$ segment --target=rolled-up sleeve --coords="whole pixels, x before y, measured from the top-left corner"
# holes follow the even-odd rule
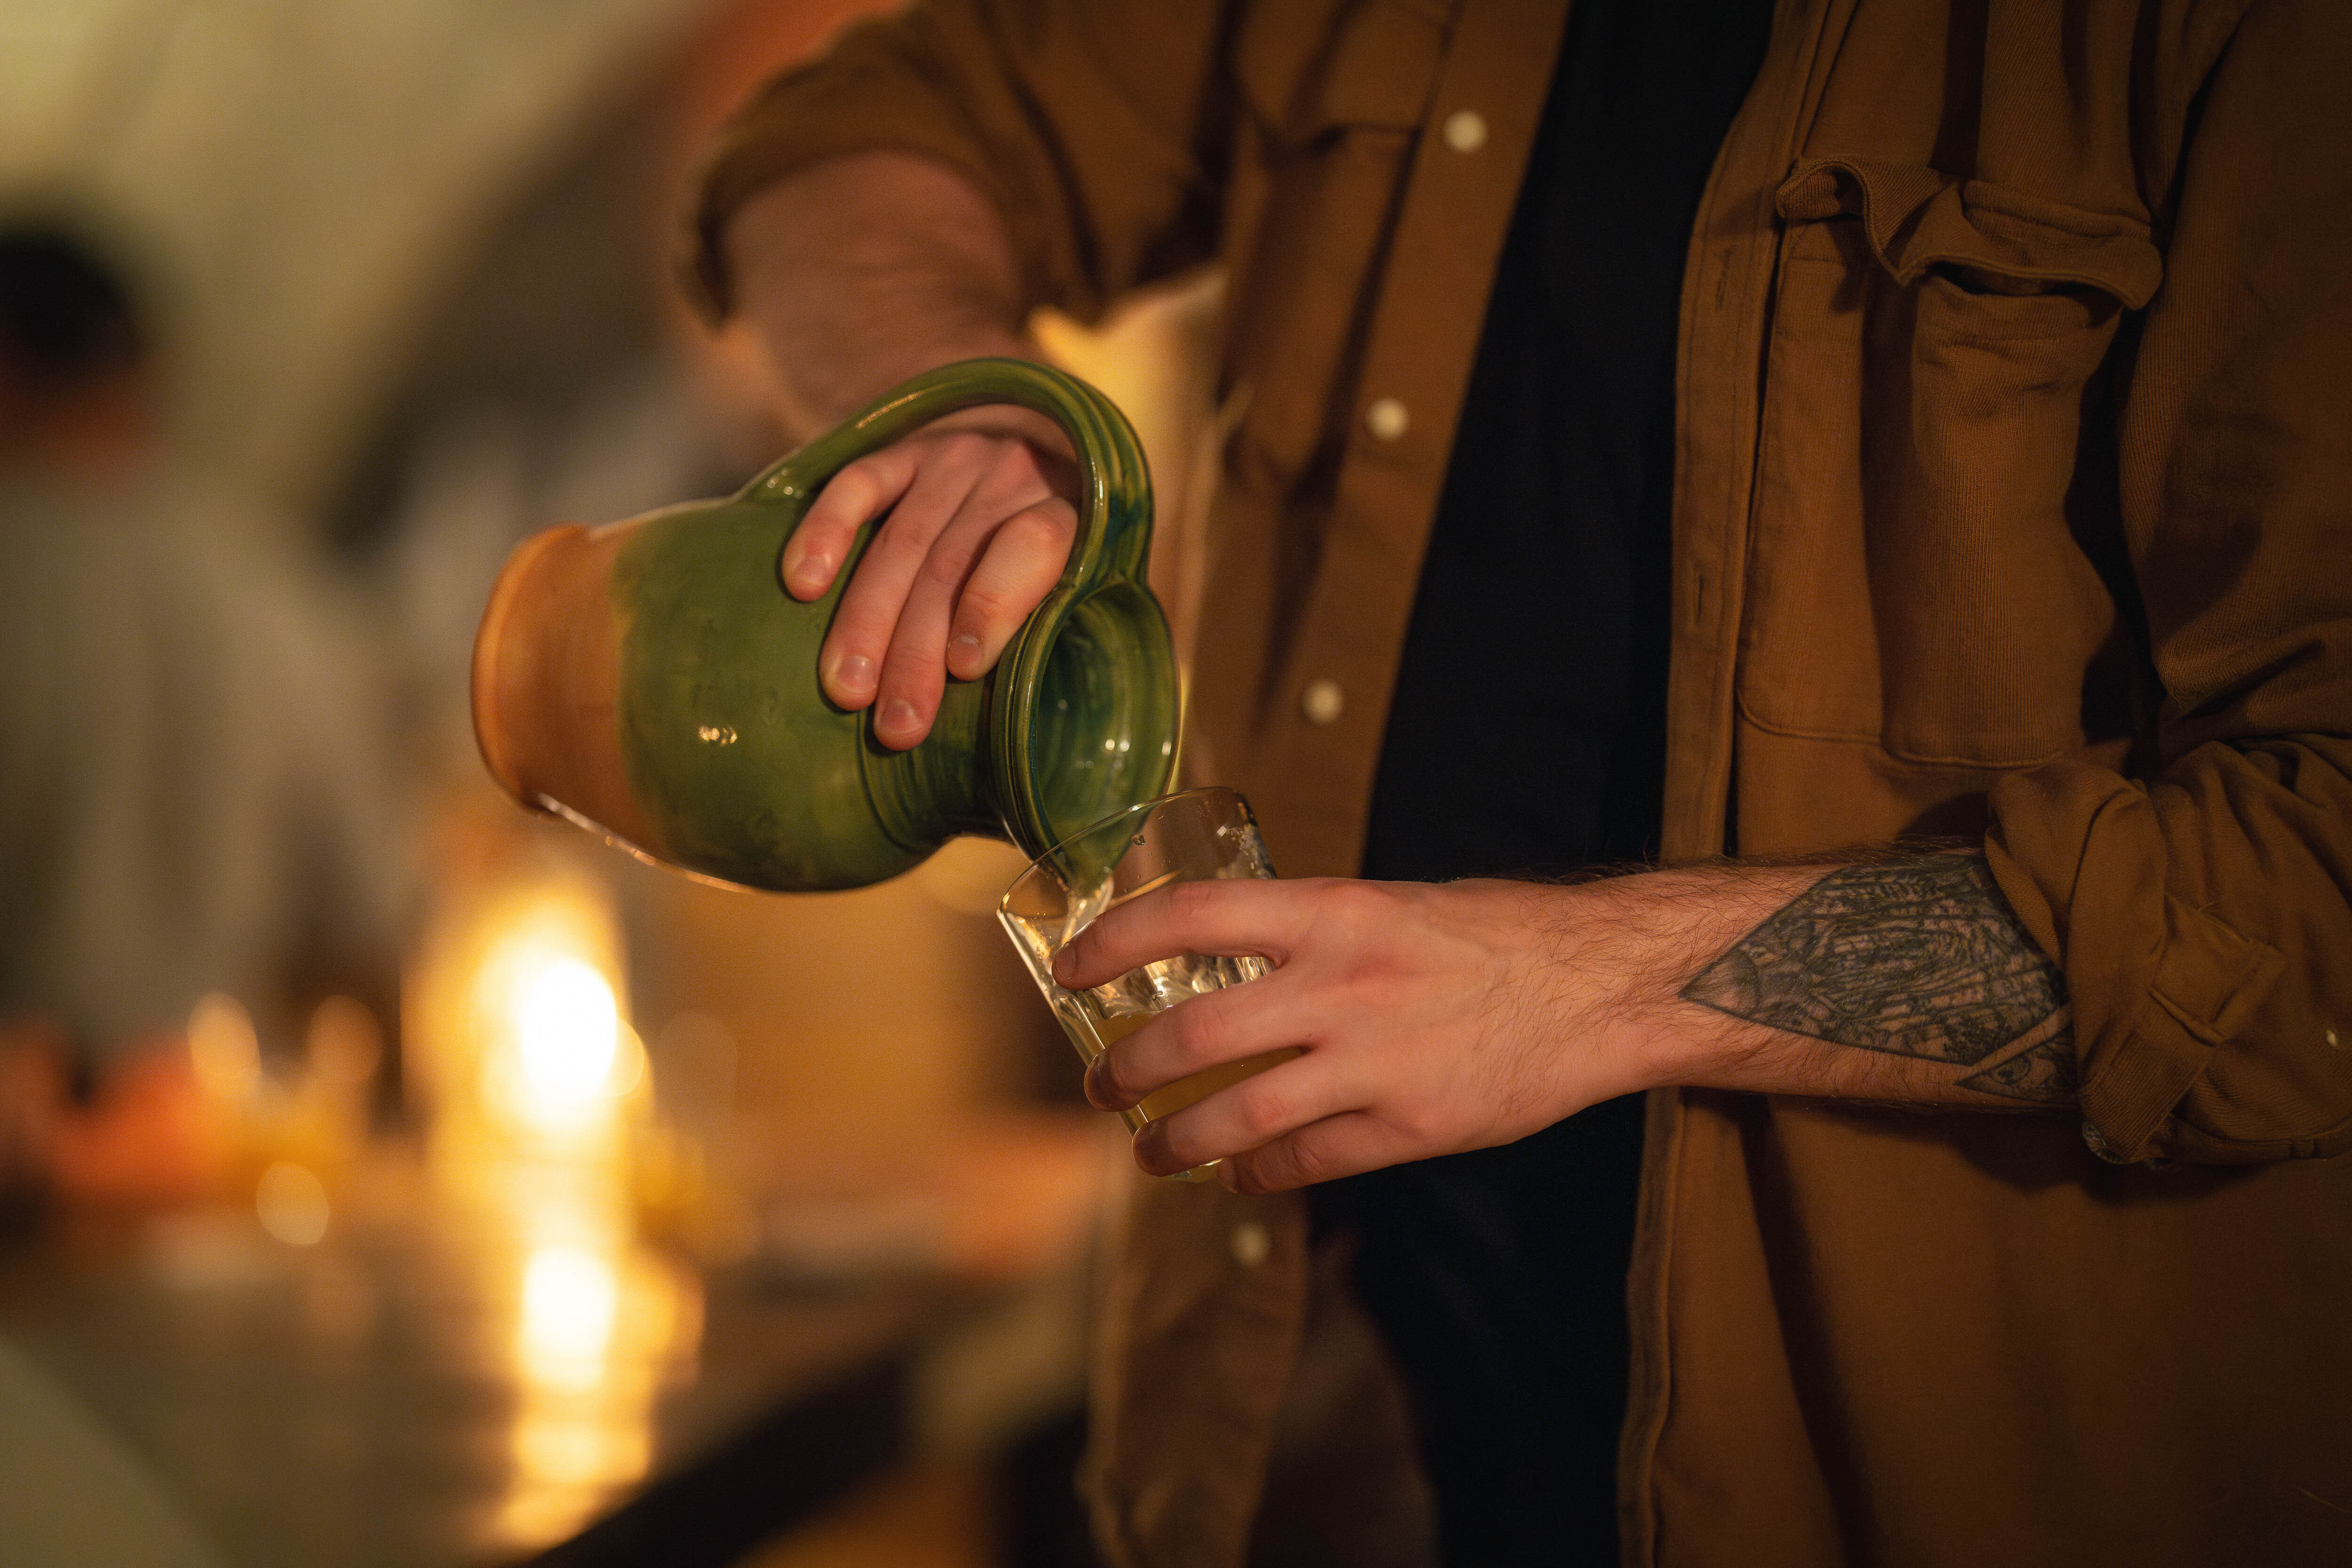
[[[2110,1157],[2229,1163],[2337,1154],[2352,1148],[2352,120],[2341,85],[2352,77],[2352,21],[2337,4],[2251,5],[2205,84],[2181,163],[2164,284],[2123,353],[2118,440],[2123,512],[2152,664],[2162,688],[2155,768],[2137,781],[2080,763],[2056,763],[2008,779],[1993,792],[1989,851],[1999,880],[2030,929],[2063,967],[2072,1000],[2086,1138]]]
[[[1232,121],[1220,112],[1222,56],[1230,7],[1199,0],[932,0],[848,29],[823,59],[779,78],[736,115],[709,155],[688,214],[687,286],[709,314],[723,317],[733,304],[720,239],[727,222],[747,199],[775,180],[831,157],[892,149],[933,158],[964,175],[1003,215],[1022,266],[1030,304],[1050,304],[1088,320],[1121,291],[1206,258],[1215,242],[1215,174]]]

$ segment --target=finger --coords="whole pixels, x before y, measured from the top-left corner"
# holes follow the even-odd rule
[[[1350,1093],[1337,1070],[1325,1066],[1327,1058],[1311,1052],[1234,1083],[1168,1117],[1149,1121],[1135,1136],[1132,1153],[1139,1166],[1149,1173],[1169,1175],[1215,1161],[1237,1157],[1337,1115],[1361,1109],[1361,1098]]]
[[[949,625],[959,598],[992,535],[1012,523],[984,482],[967,494],[955,516],[932,542],[908,589],[888,647],[876,696],[875,736],[892,749],[905,750],[919,742],[929,731],[943,695],[949,656]]]
[[[1286,1047],[1315,1044],[1326,1020],[1299,1001],[1297,988],[1278,974],[1208,992],[1173,1005],[1092,1059],[1083,1075],[1086,1096],[1099,1110],[1123,1111],[1160,1089],[1198,1072]]]
[[[1138,965],[1190,952],[1203,954],[1262,956],[1277,964],[1286,963],[1319,882],[1240,879],[1222,879],[1181,883],[1115,908],[1093,922],[1055,957],[1055,980],[1068,990],[1102,984]]]
[[[779,575],[786,590],[803,602],[815,599],[829,587],[858,530],[897,502],[913,480],[919,461],[915,448],[901,443],[845,466],[824,486],[787,542],[779,561]]]
[[[993,668],[1013,634],[1057,584],[1068,559],[1076,531],[1076,513],[1069,502],[1055,498],[1028,508],[1011,518],[991,536],[956,600],[947,650],[948,670],[960,679],[976,679]]]
[[[844,709],[857,710],[872,702],[879,685],[882,663],[912,584],[939,535],[954,518],[978,477],[968,458],[942,450],[924,461],[905,494],[880,524],[844,592],[819,656],[820,679],[828,697]]]
[[[1370,1111],[1351,1110],[1324,1118],[1255,1148],[1225,1156],[1217,1170],[1219,1182],[1238,1194],[1261,1194],[1291,1190],[1393,1164],[1400,1159],[1393,1130]]]

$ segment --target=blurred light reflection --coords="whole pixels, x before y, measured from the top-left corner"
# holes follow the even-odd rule
[[[601,1244],[565,1240],[532,1247],[523,1262],[514,1351],[521,1394],[510,1435],[512,1481],[500,1510],[496,1532],[506,1542],[526,1546],[561,1538],[586,1521],[611,1492],[644,1479],[652,1462],[652,1409],[658,1389],[690,1370],[699,1337],[699,1297],[692,1279],[630,1243],[609,1237]]]
[[[643,1480],[654,1461],[654,1407],[660,1389],[690,1374],[700,1343],[700,1303],[697,1279],[639,1242],[636,1193],[653,1106],[645,1047],[629,1021],[623,936],[610,889],[600,877],[568,858],[486,856],[471,886],[453,888],[411,977],[421,1098],[432,1107],[431,1158],[437,1183],[466,1209],[511,1313],[501,1349],[517,1393],[506,1440],[509,1484],[486,1524],[495,1551],[535,1551],[572,1533],[620,1490]]]
[[[611,1261],[577,1246],[560,1245],[541,1247],[530,1255],[524,1276],[519,1351],[527,1377],[535,1384],[571,1388],[593,1387],[603,1377],[618,1308],[618,1286]]]
[[[262,1226],[273,1238],[290,1246],[314,1246],[325,1237],[331,1219],[331,1205],[326,1187],[316,1173],[304,1166],[283,1162],[271,1164],[263,1173],[257,1187],[256,1209]]]
[[[248,1011],[236,999],[216,993],[205,995],[194,1005],[188,1022],[187,1036],[191,1061],[199,1083],[215,1100],[231,1105],[241,1104],[257,1091],[262,1074],[257,1034]]]

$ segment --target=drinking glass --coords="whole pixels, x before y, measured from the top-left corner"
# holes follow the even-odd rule
[[[1272,967],[1263,957],[1184,953],[1143,964],[1101,985],[1073,991],[1057,984],[1051,971],[1056,954],[1103,912],[1178,881],[1274,877],[1255,818],[1243,796],[1225,787],[1189,790],[1141,804],[1081,830],[1034,860],[1001,900],[999,916],[1066,1032],[1086,1063],[1174,1003],[1259,977]],[[1297,1055],[1297,1047],[1284,1047],[1200,1071],[1155,1091],[1122,1114],[1133,1131],[1191,1105],[1209,1094]],[[1179,1179],[1205,1180],[1213,1163],[1180,1173]]]

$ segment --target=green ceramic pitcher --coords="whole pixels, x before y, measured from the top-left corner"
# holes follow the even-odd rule
[[[909,868],[957,834],[1003,837],[1034,856],[1081,827],[1168,790],[1175,764],[1180,689],[1167,622],[1145,579],[1152,514],[1148,470],[1130,426],[1102,394],[1068,374],[1022,360],[980,359],[947,366],[911,380],[723,500],[683,505],[593,531],[574,525],[545,531],[517,548],[494,587],[474,652],[473,704],[478,740],[491,773],[524,805],[570,817],[656,859],[733,884],[779,890],[837,889],[873,884]],[[981,681],[950,681],[929,737],[908,752],[891,752],[873,737],[870,713],[835,708],[819,687],[817,653],[873,528],[863,530],[829,591],[813,603],[793,600],[779,581],[780,552],[808,506],[840,468],[944,415],[983,403],[1021,405],[1055,419],[1073,441],[1082,479],[1075,545],[1059,582]]]

